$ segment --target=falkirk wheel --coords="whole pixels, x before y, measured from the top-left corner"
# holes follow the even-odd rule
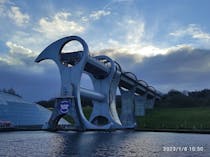
[[[48,122],[42,127],[45,129],[52,130],[56,130],[59,121],[63,116],[67,115],[73,118],[74,123],[72,127],[77,130],[107,130],[120,129],[135,128],[136,125],[135,116],[143,116],[146,108],[153,108],[155,100],[160,98],[160,94],[152,87],[147,85],[144,81],[140,80],[131,72],[123,72],[119,64],[108,57],[103,55],[92,57],[89,54],[88,46],[84,40],[77,36],[68,36],[54,42],[41,52],[41,54],[36,58],[35,62],[39,62],[48,59],[53,60],[57,65],[59,69],[61,81],[61,88],[60,95],[56,100],[53,112]],[[86,118],[82,109],[81,96],[92,100],[93,106],[92,112],[90,115],[89,119]],[[84,49],[80,51],[63,53],[61,51],[66,44],[73,41],[78,41]],[[82,73],[86,73],[92,80],[94,89],[92,90],[80,87]],[[118,115],[115,98],[118,86],[121,94],[121,111]]]

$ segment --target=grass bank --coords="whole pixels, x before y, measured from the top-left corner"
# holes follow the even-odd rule
[[[185,132],[194,131],[206,131],[210,134],[210,107],[193,107],[189,108],[155,108],[152,110],[147,110],[145,116],[141,117],[137,117],[137,130],[148,130],[155,131],[163,130],[168,131],[172,130],[179,131],[187,131]],[[88,119],[91,113],[92,109],[88,106],[84,108],[84,113],[87,118]],[[73,121],[72,117],[64,116],[65,119],[72,123]]]
[[[210,130],[210,107],[194,107],[192,108],[155,108],[152,110],[148,110],[146,111],[146,115],[143,117],[137,117],[137,125],[138,123],[137,129],[175,129],[180,130],[184,129],[189,130]]]

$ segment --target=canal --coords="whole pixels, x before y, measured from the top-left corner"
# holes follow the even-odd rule
[[[77,156],[86,157],[108,157],[112,156],[117,157],[154,157],[162,157],[167,156],[172,157],[199,156],[205,157],[210,155],[210,135],[204,134],[193,134],[171,133],[146,132],[128,131],[102,132],[75,132],[71,131],[67,132],[60,132],[30,131],[22,131],[18,132],[0,132],[0,157],[61,157],[79,157]]]

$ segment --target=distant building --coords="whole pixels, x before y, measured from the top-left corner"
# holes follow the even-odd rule
[[[9,94],[10,93],[0,92],[0,118],[1,126],[7,125],[9,125],[9,124],[15,127],[30,127],[41,128],[49,119],[52,112],[49,110],[37,104],[28,102],[22,99],[21,97]],[[61,119],[60,122],[60,124],[68,125],[69,123],[63,119]]]

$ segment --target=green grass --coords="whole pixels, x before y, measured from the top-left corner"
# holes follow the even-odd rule
[[[90,116],[92,111],[92,107],[88,106],[84,107],[83,108],[83,112],[86,118],[89,119]]]
[[[201,129],[203,130],[210,129],[210,107],[194,107],[192,108],[156,108],[152,110],[149,110],[145,113],[147,114],[143,117],[137,117],[137,121],[138,127],[139,129],[143,128],[148,129]]]
[[[194,107],[190,108],[155,108],[152,110],[147,110],[145,116],[143,117],[137,117],[137,129],[177,129],[202,130],[210,130],[210,107]],[[88,120],[92,111],[92,107],[87,106],[83,108],[84,115]],[[71,123],[73,123],[73,119],[72,118],[68,116],[64,116],[64,120],[65,119]]]
[[[83,112],[86,118],[89,119],[90,115],[91,115],[92,109],[90,106],[87,106],[83,108]],[[72,117],[67,115],[66,114],[63,118],[72,124],[74,124],[74,121]]]

